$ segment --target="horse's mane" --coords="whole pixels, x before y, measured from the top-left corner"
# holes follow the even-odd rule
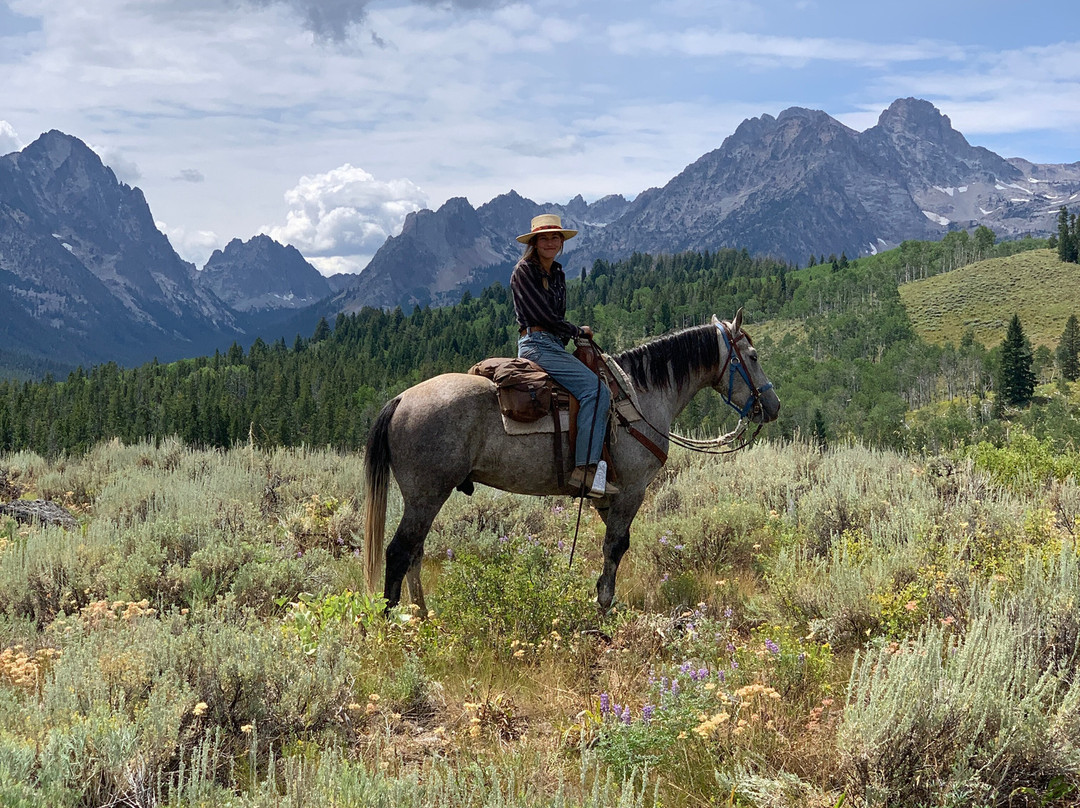
[[[640,389],[658,388],[666,389],[673,384],[678,387],[688,380],[691,372],[718,366],[720,361],[719,342],[715,325],[708,324],[689,328],[661,336],[637,347],[614,356],[615,361],[626,371],[635,386]]]

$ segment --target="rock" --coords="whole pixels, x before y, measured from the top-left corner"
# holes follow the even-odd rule
[[[20,524],[31,524],[58,525],[69,530],[77,527],[78,523],[74,516],[62,506],[54,502],[45,500],[18,500],[0,505],[0,516],[7,516],[12,518]]]

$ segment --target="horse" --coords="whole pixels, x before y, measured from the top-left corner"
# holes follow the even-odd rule
[[[474,482],[514,493],[537,495],[571,495],[579,493],[560,481],[550,434],[506,435],[493,382],[480,376],[449,372],[421,382],[388,402],[374,421],[365,448],[365,574],[368,590],[374,592],[382,559],[390,470],[397,482],[404,502],[402,518],[385,552],[384,595],[388,611],[399,603],[403,579],[407,574],[410,592],[422,615],[427,613],[419,578],[424,542],[438,512],[455,488],[471,493]],[[638,407],[658,453],[626,434],[610,447],[612,465],[618,476],[619,493],[591,500],[605,525],[604,564],[596,585],[598,609],[605,614],[614,599],[617,567],[629,546],[630,526],[644,499],[646,488],[661,468],[668,449],[671,423],[699,391],[712,386],[742,417],[760,425],[777,419],[780,401],[760,365],[750,337],[743,329],[741,308],[732,322],[719,320],[667,334],[613,357],[630,379],[636,391]],[[573,454],[567,444],[562,456]]]

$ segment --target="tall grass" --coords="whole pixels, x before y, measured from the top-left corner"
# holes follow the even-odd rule
[[[586,509],[571,568],[576,509],[569,499],[521,497],[487,489],[451,497],[428,538],[424,575],[431,615],[403,607],[385,620],[379,598],[365,593],[357,532],[363,499],[361,457],[309,450],[198,451],[168,440],[157,444],[102,444],[83,457],[49,462],[25,453],[0,457],[0,468],[26,497],[61,501],[78,517],[77,529],[0,523],[0,804],[9,805],[267,806],[272,805],[663,806],[736,805],[1067,805],[1080,785],[1078,664],[1080,575],[1073,532],[1080,505],[1073,458],[1049,458],[1014,441],[1009,453],[922,458],[845,445],[824,452],[804,443],[762,443],[723,459],[676,453],[653,486],[633,528],[613,611],[601,617],[592,605],[604,524]],[[391,492],[389,520],[400,518],[400,498]]]

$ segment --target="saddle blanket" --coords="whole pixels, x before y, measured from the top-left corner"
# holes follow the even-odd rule
[[[555,433],[555,425],[552,416],[548,415],[527,423],[513,420],[503,415],[502,419],[505,432],[509,435],[549,434]],[[565,410],[559,411],[561,433],[567,434],[570,424],[569,412]]]

